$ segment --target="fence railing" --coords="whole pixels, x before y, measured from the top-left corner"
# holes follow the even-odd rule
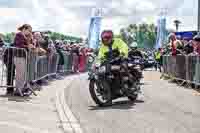
[[[7,48],[1,49],[0,60],[0,88],[13,88],[16,90],[15,91],[19,92],[21,96],[24,96],[28,89],[29,95],[33,94],[36,95],[32,86],[32,84],[33,84],[48,77],[57,75],[59,73],[64,73],[68,74],[70,72],[74,72],[75,69],[79,69],[79,64],[80,60],[78,56],[70,52],[64,51],[57,52],[52,54],[44,55],[39,55],[37,51],[31,50],[26,50],[26,49],[10,47],[11,48]],[[86,64],[83,65],[88,66],[88,58],[87,56],[84,58],[82,58]],[[85,67],[83,71],[81,72],[86,72],[89,68]]]
[[[179,55],[175,56],[163,56],[163,73],[168,75],[169,76],[174,78],[175,79],[181,80],[186,82],[193,83],[196,85],[200,85],[200,56],[190,55],[189,56],[185,55]]]

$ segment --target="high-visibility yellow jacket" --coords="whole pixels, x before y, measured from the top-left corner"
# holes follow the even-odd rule
[[[120,55],[124,57],[128,57],[128,46],[125,42],[118,38],[115,38],[113,43],[112,46],[113,51],[114,49],[118,49],[120,53]],[[100,48],[99,50],[98,57],[98,61],[101,61],[105,59],[105,53],[109,52],[109,47],[105,45],[102,43]]]
[[[161,58],[161,53],[159,51],[155,53],[155,56],[156,60],[162,59]]]

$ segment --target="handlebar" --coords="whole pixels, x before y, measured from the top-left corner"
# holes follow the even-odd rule
[[[110,61],[109,62],[109,63],[113,63],[119,61],[121,61],[122,57],[117,57],[115,58]]]

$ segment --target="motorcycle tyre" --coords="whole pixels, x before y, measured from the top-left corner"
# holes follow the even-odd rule
[[[101,107],[106,106],[111,106],[112,104],[112,98],[111,91],[112,90],[108,89],[108,93],[109,97],[107,101],[105,103],[100,100],[99,99],[96,95],[95,91],[94,88],[95,90],[94,84],[96,84],[96,81],[94,80],[90,80],[89,87],[89,89],[91,96],[95,103]]]

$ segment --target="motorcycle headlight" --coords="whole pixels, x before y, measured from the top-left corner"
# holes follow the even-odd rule
[[[138,65],[134,67],[135,69],[140,70],[142,68]]]
[[[93,57],[89,57],[88,62],[91,63],[94,61]]]
[[[132,67],[134,65],[132,63],[128,63],[128,67]]]
[[[106,68],[107,67],[103,66],[99,68],[99,72],[102,73],[106,72]]]
[[[134,63],[140,63],[140,60],[136,59],[135,61],[134,59]]]

